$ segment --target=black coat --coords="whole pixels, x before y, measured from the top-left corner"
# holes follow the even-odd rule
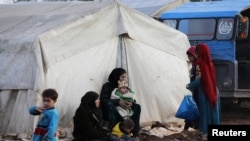
[[[73,140],[76,141],[87,141],[91,139],[93,139],[105,137],[107,136],[108,131],[103,130],[100,126],[100,122],[95,118],[92,112],[85,108],[78,108],[75,114],[74,119],[74,128],[73,135],[75,139]]]
[[[119,80],[121,75],[127,72],[126,71],[126,70],[122,68],[117,68],[113,69],[108,78],[108,82],[107,82],[104,84],[103,84],[100,95],[101,106],[103,106],[109,102],[113,102],[111,103],[115,106],[118,106],[119,104],[119,99],[111,99],[111,94],[114,89],[118,87],[118,80]]]
[[[88,109],[84,107],[79,107],[76,111],[73,121],[74,121],[74,128],[73,135],[75,139],[72,141],[88,141],[88,140],[100,138],[108,136],[107,135],[108,131],[103,130],[100,126],[100,122],[92,115],[95,114]]]
[[[112,102],[114,106],[118,106],[119,104],[120,99],[111,99],[111,96],[112,92],[116,87],[111,84],[113,83],[109,82],[106,82],[103,86],[101,90],[100,98],[101,104],[101,106],[105,106],[104,105],[108,103],[106,102]]]

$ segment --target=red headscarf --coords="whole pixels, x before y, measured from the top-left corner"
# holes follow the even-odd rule
[[[197,46],[192,46],[187,50],[186,54],[188,55],[192,55],[194,58],[195,60],[191,63],[194,65],[198,64],[197,63],[197,58],[195,53],[196,47]]]
[[[198,57],[198,64],[200,68],[201,72],[202,84],[204,91],[211,105],[211,106],[215,106],[217,99],[217,91],[216,82],[215,69],[211,59],[209,47],[206,44],[202,43],[201,43],[196,46],[196,50]]]
[[[196,46],[191,46],[187,51],[186,53],[191,55],[195,57],[197,56],[195,54]]]

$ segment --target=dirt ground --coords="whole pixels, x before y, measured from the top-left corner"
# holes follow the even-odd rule
[[[238,103],[238,104],[229,103],[225,102],[227,103],[222,102],[221,105],[221,120],[223,125],[250,125],[250,111],[249,113],[250,107],[250,100],[247,102],[243,101]],[[144,134],[143,133],[139,134],[140,141],[201,141],[201,135],[199,131],[195,130],[191,130],[183,132],[182,126],[181,126],[179,127],[178,128],[178,132],[172,132],[173,134],[168,135],[161,138],[152,135]],[[69,138],[62,138],[58,141],[70,141],[73,139]],[[1,135],[1,132],[0,135],[0,141],[2,141]],[[20,139],[16,140],[14,141],[20,141]],[[29,141],[27,138],[26,141]],[[165,128],[164,128],[165,130],[167,129]],[[5,140],[4,140],[3,141],[7,141]]]
[[[249,113],[250,107],[250,102],[244,104],[244,102],[243,102],[236,104],[228,102],[222,102],[221,105],[221,120],[223,125],[250,125],[250,111]],[[187,131],[189,132],[184,132],[172,134],[173,135],[166,136],[163,138],[159,138],[155,136],[146,135],[144,134],[140,134],[139,139],[140,137],[140,141],[199,141],[201,140],[201,136],[200,132],[196,131]]]
[[[161,128],[161,126],[154,126],[156,127],[149,130],[151,134],[155,134],[154,135],[150,135],[146,132],[147,133],[141,132],[140,132],[139,136],[140,140],[141,141],[200,141],[201,139],[201,135],[199,131],[192,129],[194,128],[189,128],[189,130],[187,131],[183,131],[183,125],[178,125],[174,127],[171,125],[168,129],[166,126],[162,126],[167,128]],[[165,132],[168,135],[166,136],[165,136],[164,135]],[[161,138],[158,136],[163,136],[165,137],[162,137]],[[141,131],[144,130],[145,129],[141,129]],[[151,128],[153,126],[152,124]],[[164,129],[166,130],[163,130]],[[155,131],[152,131],[153,130]]]
[[[201,140],[200,133],[195,131],[191,131],[191,132],[182,133],[178,133],[163,137],[164,138],[159,138],[155,136],[144,135],[140,135],[140,141],[199,141]]]

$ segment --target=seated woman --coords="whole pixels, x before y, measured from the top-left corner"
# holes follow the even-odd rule
[[[116,68],[114,69],[113,69],[108,78],[109,81],[105,83],[102,87],[101,93],[100,96],[101,105],[103,116],[104,119],[110,122],[110,131],[116,124],[117,123],[122,121],[125,120],[121,117],[116,108],[118,106],[120,106],[126,109],[132,108],[131,109],[133,110],[133,114],[130,118],[134,121],[135,125],[135,126],[132,132],[134,136],[137,136],[139,131],[139,127],[140,119],[141,108],[140,105],[135,102],[127,102],[118,98],[116,99],[111,99],[111,95],[113,90],[116,88],[118,88],[118,80],[123,81],[125,81],[126,77],[126,70],[122,68]]]
[[[90,91],[89,90],[81,99],[81,103],[77,110],[76,109],[75,115],[73,119],[74,124],[74,128],[73,132],[74,140],[72,141],[108,141],[109,131],[102,129],[101,124],[102,117],[101,112],[99,107],[100,101],[98,98],[99,96],[96,92]]]

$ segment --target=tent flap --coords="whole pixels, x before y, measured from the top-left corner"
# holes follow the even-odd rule
[[[166,121],[170,119],[179,120],[174,118],[175,112],[184,95],[189,92],[185,86],[189,81],[186,51],[190,46],[186,35],[159,22],[141,13],[122,4],[115,2],[104,3],[100,2],[45,2],[41,3],[24,3],[12,5],[0,5],[0,59],[1,63],[0,72],[0,132],[4,131],[21,133],[23,131],[31,132],[38,119],[28,114],[28,109],[30,105],[41,105],[41,92],[47,88],[52,88],[56,89],[59,95],[56,105],[59,113],[59,126],[63,127],[67,127],[71,125],[75,110],[79,106],[81,97],[88,91],[95,91],[99,94],[103,84],[108,80],[108,76],[114,67],[123,67],[128,70],[129,85],[135,92],[137,101],[141,106],[141,122],[157,120],[162,121]],[[10,25],[6,19],[9,19]]]

